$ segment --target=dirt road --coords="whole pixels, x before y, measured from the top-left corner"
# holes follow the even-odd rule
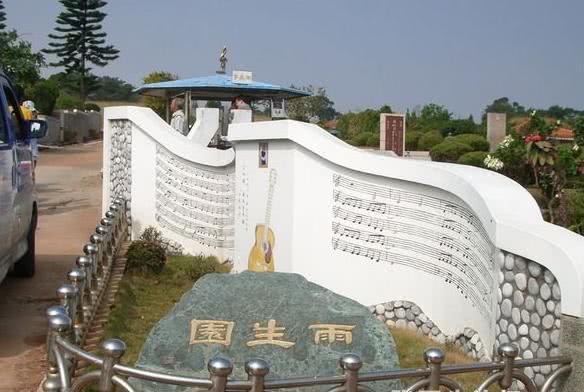
[[[88,145],[76,145],[57,150],[43,151],[36,172],[37,188],[39,199],[39,224],[37,234],[37,266],[35,278],[30,279],[8,278],[0,284],[0,391],[36,391],[44,371],[45,353],[46,320],[44,314],[47,307],[56,303],[55,291],[59,284],[65,281],[66,274],[74,265],[76,257],[82,253],[82,248],[95,228],[101,213],[101,142]]]

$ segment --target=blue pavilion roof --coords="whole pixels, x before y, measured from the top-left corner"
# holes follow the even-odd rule
[[[134,91],[144,95],[163,97],[168,97],[188,91],[191,91],[193,99],[208,100],[230,100],[238,96],[243,96],[255,99],[287,99],[301,97],[311,95],[308,93],[297,89],[287,88],[277,85],[255,81],[246,84],[233,82],[232,77],[224,74],[218,74],[209,76],[146,84]]]

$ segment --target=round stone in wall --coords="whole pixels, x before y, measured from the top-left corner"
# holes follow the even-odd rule
[[[550,340],[553,345],[558,346],[559,344],[560,336],[560,332],[559,330],[555,330],[550,333]]]
[[[513,286],[509,283],[505,283],[502,288],[502,292],[504,297],[511,297],[511,296],[513,292]]]
[[[407,328],[411,330],[415,331],[417,330],[417,326],[414,321],[409,321],[407,324]]]
[[[527,310],[523,309],[522,311],[521,309],[521,318],[524,323],[529,323],[530,321],[530,314]]]
[[[531,296],[527,296],[525,300],[525,308],[528,310],[533,310],[535,307],[535,299]]]
[[[528,283],[528,290],[530,294],[534,295],[538,295],[539,293],[539,286],[537,283],[536,279],[532,278],[529,278]]]
[[[535,326],[539,326],[541,321],[540,317],[537,313],[533,313],[530,318],[531,324]]]
[[[557,283],[554,283],[552,287],[552,294],[554,299],[559,300],[561,299],[560,287],[559,286]]]
[[[502,332],[506,332],[508,327],[508,321],[506,319],[502,319],[499,321],[499,325]]]
[[[509,343],[509,338],[507,334],[503,333],[504,334],[500,334],[498,338],[499,344],[501,345]]]
[[[540,387],[543,386],[543,385],[545,381],[545,377],[541,374],[536,374],[534,378],[534,383],[535,381],[536,386]]]
[[[530,343],[528,338],[526,337],[521,337],[519,343],[519,347],[520,345],[521,350],[524,350],[528,348],[529,344]]]
[[[396,325],[396,323],[392,320],[386,320],[385,324],[389,327],[395,327]]]
[[[524,301],[524,297],[522,292],[518,290],[513,293],[513,302],[516,306],[520,306],[523,305]]]
[[[542,324],[543,328],[547,330],[552,328],[554,324],[554,318],[552,315],[548,314],[544,316],[542,320]]]
[[[395,301],[394,303],[394,307],[397,308],[402,307],[403,303],[402,301]]]
[[[384,306],[386,309],[386,311],[393,311],[394,307],[394,306],[393,302],[389,302],[384,305]]]
[[[429,328],[426,324],[422,324],[421,328],[424,335],[428,335],[430,333],[431,329],[432,328]]]
[[[536,327],[532,326],[529,330],[529,336],[532,341],[538,341],[540,337],[540,330]]]
[[[514,278],[515,274],[511,271],[506,271],[504,274],[504,280],[507,282],[514,282]]]
[[[525,289],[527,286],[527,278],[525,274],[523,273],[519,273],[515,275],[514,279],[518,289],[521,290],[525,290]]]
[[[557,318],[554,323],[554,326],[559,329],[561,326],[561,320],[558,318]]]
[[[406,313],[405,309],[401,308],[396,308],[394,312],[396,317],[399,319],[404,319],[406,317]]]
[[[420,315],[421,311],[421,309],[416,305],[414,306],[412,306],[411,310],[414,315],[416,316]]]
[[[549,312],[553,312],[555,309],[555,303],[551,300],[546,302],[546,307]]]
[[[415,317],[415,316],[411,310],[412,309],[408,309],[406,312],[406,319],[410,321],[413,321]]]
[[[529,328],[526,324],[522,324],[518,329],[519,335],[526,336],[527,336],[529,332]]]
[[[553,275],[549,270],[545,270],[544,273],[544,279],[546,283],[551,284],[553,283],[555,279]]]
[[[497,301],[499,305],[502,302],[503,298],[503,294],[501,288],[497,288]]]
[[[543,300],[546,301],[551,297],[551,290],[548,284],[547,283],[543,283],[540,288],[540,295]]]
[[[516,326],[512,324],[508,326],[507,332],[509,337],[513,342],[517,337],[518,335]]]
[[[541,273],[541,266],[538,264],[534,262],[529,262],[528,267],[529,272],[531,276],[536,277],[538,277]]]
[[[559,348],[552,348],[550,351],[550,356],[556,356],[560,355],[560,351]]]
[[[537,298],[536,301],[536,310],[538,314],[542,317],[546,314],[546,307],[545,303],[541,298]]]
[[[409,309],[411,306],[412,305],[411,302],[407,301],[403,301],[403,306],[405,309]]]
[[[561,304],[559,303],[557,303],[554,311],[554,315],[559,318],[561,315]]]
[[[497,262],[499,266],[499,267],[503,268],[505,263],[505,255],[503,252],[499,251],[496,256],[497,258]]]
[[[515,264],[514,259],[514,255],[510,253],[508,253],[505,257],[505,268],[508,270],[513,270],[513,268]]]
[[[545,358],[547,355],[547,353],[545,349],[543,348],[539,348],[537,351],[537,358]]]
[[[384,314],[385,318],[388,319],[393,319],[395,316],[394,312],[390,311],[386,311]]]
[[[506,317],[510,317],[511,316],[512,304],[510,300],[508,299],[504,299],[501,304],[501,311],[502,315]]]
[[[426,323],[428,321],[428,317],[423,313],[421,313],[418,317],[419,319],[422,323]]]
[[[525,352],[524,350],[523,357],[525,359],[531,359],[533,358],[533,354],[530,350],[526,350]]]
[[[406,328],[407,324],[405,319],[401,318],[396,321],[396,327],[401,329]]]
[[[383,315],[385,312],[385,307],[383,305],[379,304],[380,305],[376,305],[375,310],[376,314],[379,315]]]
[[[523,258],[519,256],[515,256],[515,266],[517,270],[521,271],[525,271],[526,269],[526,262]]]
[[[520,312],[518,308],[513,308],[511,314],[512,319],[514,324],[519,325],[521,321]]]
[[[498,280],[499,284],[502,284],[504,281],[504,273],[501,271],[499,271],[498,274]]]
[[[541,335],[541,342],[544,348],[546,349],[550,349],[551,347],[551,343],[549,334],[547,331],[543,331]]]

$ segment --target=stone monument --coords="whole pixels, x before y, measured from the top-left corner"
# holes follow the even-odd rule
[[[305,376],[309,377],[342,374],[338,361],[343,354],[352,353],[359,355],[364,363],[361,372],[385,370],[399,367],[397,352],[393,338],[383,323],[373,317],[365,306],[308,281],[300,275],[284,273],[256,273],[247,271],[239,274],[211,274],[200,279],[180,301],[150,332],[136,365],[142,368],[184,376],[208,378],[207,363],[213,357],[225,357],[233,360],[234,368],[231,379],[247,380],[244,364],[248,359],[261,358],[271,364],[267,380]],[[137,380],[130,381],[140,391],[186,391],[191,389],[173,387]],[[399,390],[399,382],[368,383],[375,391]],[[328,389],[324,387],[314,387],[310,390],[318,391]]]
[[[487,138],[489,142],[490,146],[489,152],[494,152],[501,141],[505,138],[506,134],[506,113],[487,113]]]

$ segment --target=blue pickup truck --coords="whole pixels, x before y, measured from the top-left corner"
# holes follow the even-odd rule
[[[31,138],[42,138],[46,133],[47,127],[46,123],[40,120],[26,121],[23,117],[15,91],[8,77],[0,70],[0,227],[0,283],[12,268],[15,274],[25,277],[33,277],[35,270],[35,234],[38,213],[34,174],[34,166],[30,143]]]

